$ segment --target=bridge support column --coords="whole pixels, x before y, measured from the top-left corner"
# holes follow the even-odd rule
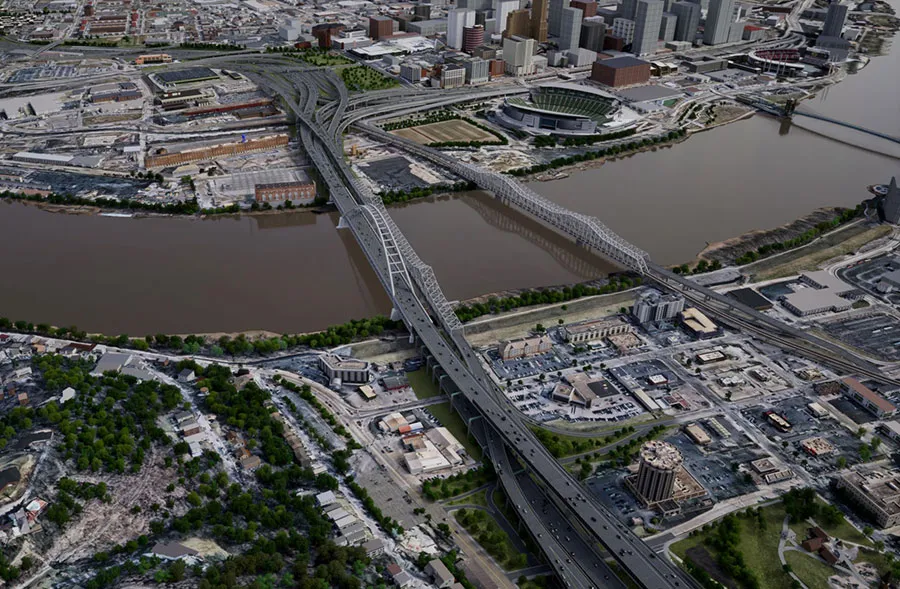
[[[345,218],[342,214],[339,218],[339,222],[337,226],[337,229],[349,229],[350,227]]]
[[[403,319],[402,315],[396,307],[392,307],[391,311],[390,316],[391,321],[399,321]]]

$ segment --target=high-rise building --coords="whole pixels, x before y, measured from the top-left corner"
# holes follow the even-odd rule
[[[635,19],[635,29],[632,50],[635,55],[645,55],[655,53],[657,49],[661,22],[664,5],[663,0],[638,0]]]
[[[583,18],[588,18],[596,16],[597,12],[597,2],[593,0],[571,0],[570,5],[571,7],[580,9],[583,13]]]
[[[579,46],[594,52],[600,52],[603,48],[603,43],[606,31],[606,26],[602,19],[587,19],[582,22]]]
[[[623,0],[620,6],[619,16],[626,19],[630,20],[634,20],[636,12],[637,0]]]
[[[499,34],[503,33],[507,27],[508,17],[509,14],[519,9],[519,0],[494,0],[493,7],[495,23],[495,32]]]
[[[734,0],[710,0],[709,8],[706,19],[703,38],[704,45],[717,45],[727,42],[734,19]]]
[[[369,17],[369,37],[375,40],[379,40],[393,35],[394,20],[386,16],[377,15]]]
[[[696,38],[700,20],[701,12],[701,7],[698,3],[679,1],[672,4],[672,11],[677,17],[674,40],[694,43]]]
[[[558,45],[561,51],[566,51],[574,50],[579,47],[582,18],[582,11],[576,8],[569,7],[562,9],[562,16],[560,28],[560,33]]]
[[[625,45],[631,44],[634,38],[635,30],[635,22],[632,20],[620,17],[615,19],[613,22],[613,36],[623,39]]]
[[[442,68],[440,78],[440,87],[445,89],[461,87],[465,84],[466,76],[466,71],[463,66],[456,64],[449,64],[451,65],[446,65]]]
[[[421,81],[422,77],[422,68],[418,64],[410,63],[403,63],[400,67],[400,74],[401,78],[409,82],[414,83]]]
[[[659,32],[659,39],[664,42],[674,41],[675,37],[675,32],[677,24],[677,16],[670,12],[663,12]]]
[[[635,486],[636,491],[647,504],[653,504],[673,498],[676,472],[683,462],[683,458],[679,450],[674,446],[666,442],[653,440],[642,445],[640,452],[640,461]]]
[[[886,193],[883,200],[882,209],[885,220],[889,223],[896,224],[900,224],[900,188],[898,188],[896,177],[892,177]]]
[[[467,53],[471,53],[476,47],[483,45],[484,41],[484,26],[479,25],[464,28],[463,37],[462,50]]]
[[[684,298],[675,294],[668,294],[664,295],[656,291],[651,290],[643,295],[633,306],[632,313],[639,323],[658,322],[673,319],[684,309]]]
[[[467,8],[458,8],[448,11],[447,32],[447,45],[454,49],[461,49],[462,47],[464,29],[475,25],[475,11]]]
[[[533,73],[535,68],[533,58],[534,58],[535,40],[530,38],[515,36],[503,39],[503,59],[505,63],[505,70],[507,74],[517,76],[529,75]]]
[[[507,17],[505,28],[503,35],[505,37],[517,36],[526,37],[530,36],[531,30],[531,17],[528,9],[518,9],[509,13]]]
[[[483,59],[474,58],[464,61],[464,66],[466,74],[466,83],[472,85],[486,83],[490,78],[490,65],[489,61]]]
[[[841,37],[848,10],[848,5],[834,0],[829,5],[821,35],[828,37]]]
[[[533,0],[531,10],[531,25],[530,29],[532,38],[538,42],[543,43],[547,41],[548,13],[549,7],[548,0]]]
[[[432,4],[418,4],[413,9],[413,13],[414,17],[424,20],[428,20],[432,18]]]
[[[567,5],[566,0],[549,0],[548,19],[548,35],[556,37],[560,36],[560,30],[562,18],[562,11]]]

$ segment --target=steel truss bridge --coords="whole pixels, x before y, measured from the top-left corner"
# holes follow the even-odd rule
[[[605,565],[605,555],[612,556],[638,586],[653,589],[696,586],[691,578],[659,557],[596,501],[542,446],[500,390],[495,387],[464,337],[462,326],[442,292],[432,269],[417,256],[376,195],[353,174],[343,157],[341,131],[360,119],[392,112],[401,113],[434,105],[478,99],[478,93],[460,93],[439,99],[427,92],[404,93],[394,90],[351,99],[339,79],[325,70],[278,69],[250,62],[245,68],[265,86],[280,95],[297,120],[301,142],[318,170],[342,216],[341,225],[350,228],[393,301],[395,310],[428,351],[430,371],[450,393],[456,409],[471,412],[466,420],[482,433],[482,440],[501,471],[501,480],[510,497],[519,499],[514,507],[566,587],[586,588],[623,586]],[[692,302],[721,318],[770,342],[820,361],[880,380],[887,380],[875,367],[833,345],[793,329],[653,264],[646,253],[624,240],[595,218],[565,210],[510,178],[466,165],[437,151],[393,136],[368,123],[356,123],[364,132],[442,166],[492,192],[497,199],[546,224],[582,246],[640,274],[681,292]],[[526,501],[522,485],[534,489],[536,485],[594,556],[593,563],[566,558],[567,551],[547,515],[537,514]],[[536,479],[508,476],[521,462]],[[318,109],[320,98],[326,103]]]

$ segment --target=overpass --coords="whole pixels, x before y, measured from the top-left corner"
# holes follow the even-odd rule
[[[518,413],[494,385],[464,338],[462,327],[442,292],[431,268],[419,259],[378,198],[350,170],[337,143],[340,126],[333,122],[347,112],[348,98],[337,89],[328,93],[339,103],[326,116],[315,113],[320,83],[336,83],[328,78],[294,73],[283,75],[266,74],[267,85],[277,91],[297,117],[303,143],[331,191],[331,195],[342,216],[342,225],[350,228],[394,303],[395,311],[433,356],[434,364],[453,385],[453,394],[471,403],[489,436],[493,435],[533,473],[543,495],[551,499],[565,519],[566,526],[593,548],[600,544],[631,577],[638,586],[652,588],[692,586],[692,581],[669,563],[662,560],[582,488],[535,438]],[[403,140],[364,123],[366,132],[439,164],[493,192],[497,199],[539,220],[588,249],[685,294],[693,302],[718,316],[729,315],[729,321],[781,346],[852,371],[885,380],[874,366],[868,366],[839,348],[784,325],[651,263],[647,254],[620,238],[596,219],[563,209],[509,178],[469,166],[439,152]],[[604,578],[602,583],[569,559],[557,559],[558,549],[551,542],[545,551],[558,575],[570,586],[581,587],[588,577],[588,587],[615,586]],[[529,519],[526,504],[517,504],[517,511],[534,534],[550,530],[545,514]],[[509,493],[516,494],[513,480],[503,477]],[[503,460],[494,450],[490,456]],[[594,551],[597,562],[603,559]]]

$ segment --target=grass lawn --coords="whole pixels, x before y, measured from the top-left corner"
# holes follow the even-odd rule
[[[425,369],[422,368],[413,372],[406,373],[407,379],[415,394],[418,399],[426,399],[436,397],[442,395],[440,390],[436,384],[432,382]]]
[[[828,587],[828,578],[836,572],[833,569],[822,561],[802,553],[795,551],[789,551],[785,553],[785,559],[799,579],[809,588]]]
[[[474,439],[470,439],[467,434],[467,429],[465,424],[457,412],[451,411],[450,402],[431,405],[428,409],[441,424],[449,430],[466,449],[470,456],[479,461],[482,459],[482,449]]]
[[[871,540],[845,520],[834,526],[823,525],[819,520],[816,520],[822,529],[831,536],[849,542],[871,547],[873,544]],[[796,522],[792,521],[789,526],[797,535],[798,543],[803,541],[807,536],[807,531],[810,526],[807,522]],[[817,502],[821,505],[825,504],[817,497]]]
[[[479,510],[459,510],[453,513],[454,517],[487,552],[506,570],[517,570],[527,566],[527,556],[520,553],[510,539],[509,536],[487,512]]]
[[[884,553],[880,553],[873,550],[869,550],[861,549],[858,554],[858,558],[854,561],[857,565],[865,561],[874,565],[880,575],[886,574],[891,568],[891,566],[886,558]]]
[[[453,500],[446,503],[447,506],[470,505],[477,505],[485,507],[488,506],[486,494],[488,490],[484,489],[479,491],[478,491]]]
[[[777,553],[777,549],[785,513],[783,507],[779,504],[763,508],[763,512],[766,525],[765,530],[760,529],[755,518],[740,519],[741,531],[738,549],[742,553],[748,567],[755,572],[760,584],[760,589],[790,589],[790,578],[782,569]],[[694,535],[672,545],[672,552],[683,559],[688,549],[702,544],[705,534]]]

